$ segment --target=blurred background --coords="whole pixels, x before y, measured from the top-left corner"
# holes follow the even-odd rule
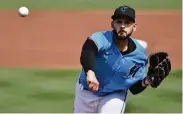
[[[84,42],[93,32],[107,30],[111,30],[111,16],[113,13],[114,9],[121,5],[128,5],[136,9],[137,21],[137,31],[131,36],[135,38],[146,41],[148,45],[147,50],[147,54],[158,51],[164,51],[168,52],[171,58],[173,68],[169,76],[158,89],[153,89],[149,87],[141,94],[134,96],[130,94],[125,112],[128,113],[182,113],[182,30],[182,0],[97,0],[15,0],[0,0],[0,35],[1,33],[0,42],[0,109],[0,113],[73,113],[74,93],[75,83],[79,75],[81,69],[80,60],[79,62],[81,47]],[[18,8],[24,6],[30,9],[29,15],[25,17],[20,17],[18,14]]]

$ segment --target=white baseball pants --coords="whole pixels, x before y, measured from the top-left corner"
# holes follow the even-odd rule
[[[128,91],[123,91],[119,93],[113,93],[105,96],[101,96],[101,97],[95,95],[91,92],[82,88],[84,87],[77,81],[75,91],[74,111],[75,114],[78,113],[104,113],[104,114],[108,113],[115,114],[119,114],[124,113],[125,108],[128,95]]]

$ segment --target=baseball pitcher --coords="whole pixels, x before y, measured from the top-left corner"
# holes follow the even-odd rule
[[[149,56],[146,55],[146,49],[140,45],[136,39],[131,37],[131,35],[136,29],[137,25],[135,19],[135,10],[128,6],[124,5],[117,8],[112,16],[112,20],[111,24],[112,30],[108,31],[95,32],[87,39],[83,45],[80,58],[80,61],[83,69],[76,84],[75,94],[74,109],[74,113],[110,113],[115,114],[124,113],[128,95],[128,91],[135,95],[141,93],[149,85],[154,88],[157,88],[161,83],[168,75],[171,69],[170,56],[165,52],[159,52],[153,53]],[[149,64],[148,68],[147,66],[148,62]]]

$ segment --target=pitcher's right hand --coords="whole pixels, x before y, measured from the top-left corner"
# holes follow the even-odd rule
[[[87,82],[89,89],[93,91],[94,92],[98,91],[99,87],[99,83],[96,77],[94,72],[91,70],[90,69],[87,73]]]

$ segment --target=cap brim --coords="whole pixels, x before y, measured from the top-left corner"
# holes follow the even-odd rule
[[[121,15],[112,15],[111,17],[113,20],[123,18],[125,18],[131,21],[135,22],[135,19],[132,17],[128,15],[124,14],[119,14]]]

